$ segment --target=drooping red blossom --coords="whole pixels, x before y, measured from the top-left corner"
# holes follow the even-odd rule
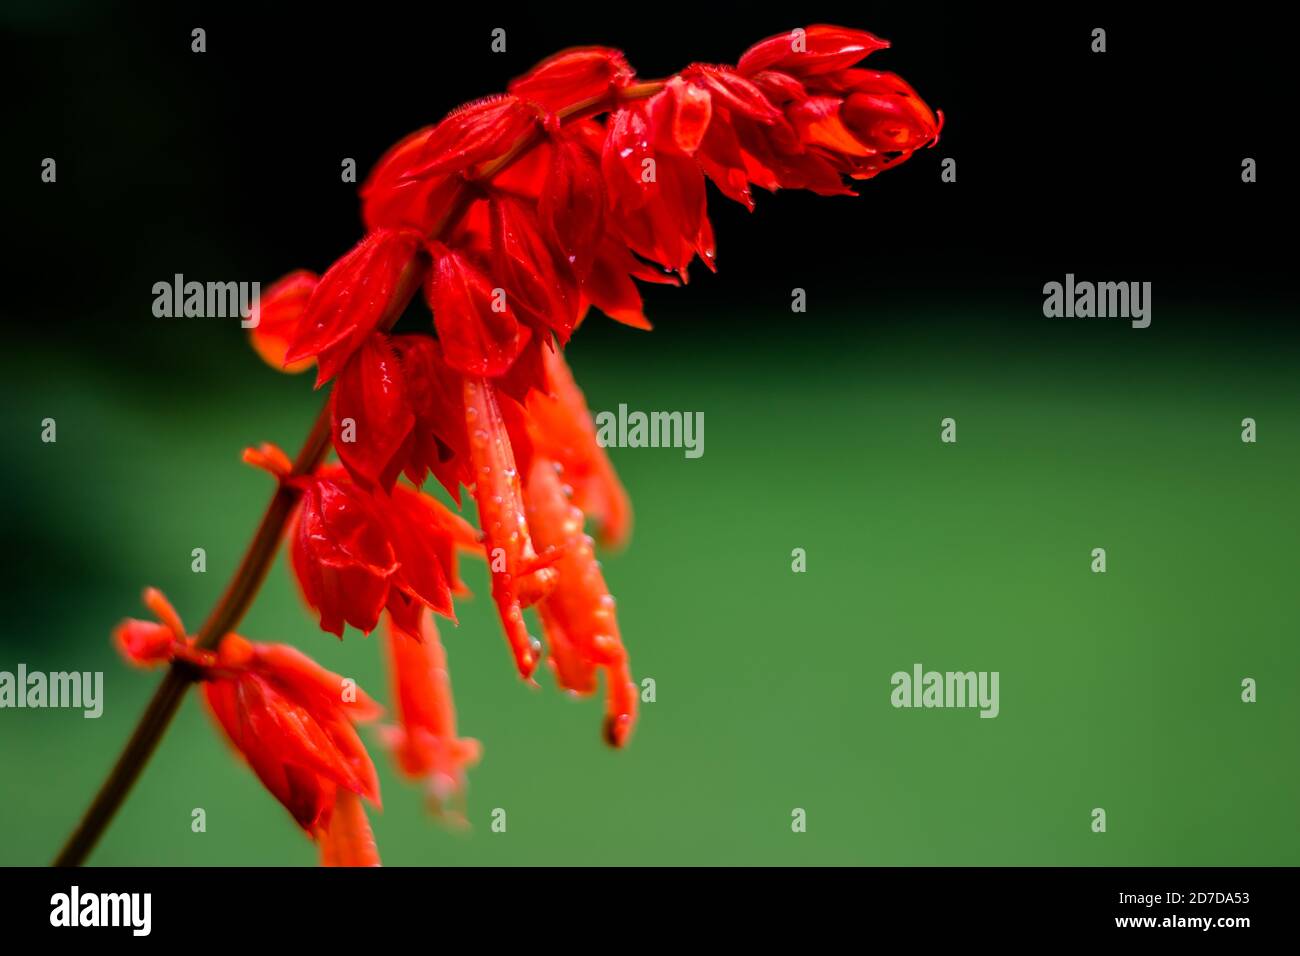
[[[327,419],[338,465],[296,466],[274,445],[244,453],[280,482],[276,501],[292,510],[288,544],[293,572],[322,629],[341,637],[347,624],[369,634],[387,611],[398,723],[383,732],[405,774],[424,781],[437,808],[456,818],[467,768],[479,760],[478,742],[458,737],[446,660],[432,614],[454,618],[453,598],[467,593],[457,573],[458,550],[486,558],[493,596],[517,670],[530,681],[541,656],[523,613],[535,607],[558,686],[581,696],[606,687],[605,737],[614,747],[627,743],[636,719],[638,695],[610,593],[585,525],[591,521],[603,545],[623,545],[632,527],[629,499],[597,437],[590,411],[561,352],[593,307],[619,323],[649,329],[638,283],[683,284],[697,256],[712,270],[716,256],[705,181],[752,210],[754,187],[852,195],[846,180],[867,180],[936,141],[944,122],[901,77],[858,65],[889,44],[861,30],[817,25],[761,40],[732,65],[695,63],[664,79],[640,80],[617,49],[580,47],[560,52],[509,84],[508,93],[476,100],[402,140],[381,158],[360,190],[365,236],[321,275],[298,270],[269,288],[250,336],[258,353],[276,368],[297,371],[315,362],[317,388],[334,379]],[[322,863],[373,866],[379,860],[361,800],[379,801],[375,773],[352,725],[378,712],[370,698],[341,694],[343,680],[284,645],[253,644],[231,633],[207,650],[190,641],[171,606],[154,591],[146,598],[161,623],[128,621],[115,632],[116,643],[133,663],[181,662],[204,682],[206,699],[221,727],[262,781],[319,843]],[[421,489],[431,473],[459,507],[463,487],[474,496],[479,531]],[[433,315],[421,331],[395,333],[392,328],[420,288]]]
[[[583,695],[595,690],[595,669],[600,668],[606,672],[607,696],[605,736],[614,747],[624,745],[636,720],[637,688],[632,680],[615,613],[615,601],[607,589],[590,537],[584,532],[584,514],[572,504],[561,480],[563,468],[541,456],[534,459],[528,480],[527,517],[539,545],[560,554],[554,566],[557,580],[553,588],[540,601],[539,612],[551,654],[551,662],[561,688]]]
[[[352,839],[366,822],[359,802],[344,800],[344,821],[333,819],[343,793],[379,803],[378,775],[353,725],[378,718],[382,709],[352,682],[321,667],[301,652],[285,644],[255,644],[235,634],[225,635],[215,652],[195,648],[173,607],[156,589],[148,589],[144,601],[159,619],[159,623],[127,619],[114,632],[114,642],[129,662],[139,666],[153,666],[181,660],[197,672],[208,707],[229,740],[266,787],[309,835],[321,843],[325,857],[340,863],[339,841]],[[379,862],[371,847],[372,863]]]
[[[459,737],[446,657],[431,611],[421,612],[415,628],[407,628],[390,616],[387,641],[393,682],[397,725],[383,728],[385,742],[396,756],[399,767],[406,776],[424,782],[431,808],[435,813],[461,825],[465,824],[464,799],[466,770],[479,762],[481,750],[478,741]]]
[[[495,387],[484,379],[465,379],[465,412],[474,480],[473,491],[478,507],[492,582],[492,591],[520,676],[529,680],[540,658],[540,644],[528,634],[522,610],[533,605],[555,585],[556,572],[550,567],[558,555],[547,552],[538,555],[529,535],[521,477]]]
[[[575,505],[588,517],[597,521],[602,545],[618,548],[626,544],[631,532],[631,506],[628,496],[607,455],[597,440],[597,430],[583,395],[561,353],[555,350],[546,354],[546,369],[551,393],[534,392],[528,399],[529,431],[534,447],[549,460],[559,465]]]
[[[290,554],[294,572],[307,603],[319,612],[321,629],[341,637],[346,623],[368,634],[375,628],[384,609],[412,628],[422,606],[454,619],[452,593],[465,593],[457,571],[456,549],[478,549],[478,535],[471,526],[432,497],[400,484],[387,493],[371,493],[351,480],[342,468],[327,466],[308,476],[291,476],[285,468],[288,459],[273,445],[245,452],[245,459],[298,488],[302,493],[291,535]]]

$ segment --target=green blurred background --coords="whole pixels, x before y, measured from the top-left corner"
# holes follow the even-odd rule
[[[662,76],[693,60],[732,62],[752,41],[813,21],[867,28],[894,42],[867,65],[899,72],[948,117],[941,142],[844,199],[764,194],[754,215],[712,196],[720,273],[697,269],[687,289],[649,289],[650,336],[593,318],[569,352],[593,408],[704,412],[705,455],[694,461],[671,449],[614,449],[638,517],[631,548],[604,561],[636,675],[657,681],[629,750],[611,753],[600,741],[601,704],[519,684],[477,565],[458,629],[444,628],[462,729],[485,747],[470,780],[471,833],[445,832],[379,753],[385,804],[374,825],[387,864],[1300,864],[1297,533],[1300,418],[1293,254],[1277,239],[1284,195],[1291,34],[1260,14],[1142,19],[1135,5],[1057,4],[1034,11],[971,4],[816,2],[791,10],[723,1],[662,17],[625,4],[367,5],[364,17],[334,17],[273,6],[21,0],[0,8],[1,59],[19,75],[0,162],[8,204],[0,361],[0,529],[7,561],[0,583],[0,670],[103,670],[107,703],[98,721],[67,711],[0,710],[0,865],[50,861],[114,760],[159,678],[118,662],[107,635],[156,584],[197,627],[225,585],[271,492],[268,477],[239,463],[241,448],[269,439],[294,450],[321,402],[308,382],[263,368],[232,321],[152,318],[153,283],[166,279],[269,282],[293,268],[323,269],[359,239],[356,186],[340,179],[342,157],[367,171],[391,143],[566,46],[593,42],[621,47],[643,76]],[[189,700],[91,862],[106,864],[312,864],[315,851]],[[343,643],[316,630],[281,560],[241,629],[251,639],[289,641],[388,701],[380,643],[350,632]],[[1041,286],[1070,272],[1088,281],[1153,281],[1153,324],[1042,318]],[[1000,672],[1001,714],[891,708],[890,676],[919,662],[930,669]],[[58,184],[40,182],[41,158],[58,158]],[[1242,156],[1258,158],[1259,182],[1241,182]],[[1090,53],[1091,30],[1109,29],[1108,53]],[[1108,573],[1089,573],[1094,547],[1108,549]],[[1258,420],[1259,443],[1240,442],[1242,418]],[[957,420],[958,444],[939,442],[942,418]],[[1242,678],[1258,680],[1258,703],[1240,702]],[[808,313],[789,312],[794,287],[807,289]],[[1092,808],[1108,811],[1108,833],[1090,832]],[[39,441],[43,418],[57,419],[57,444]],[[192,548],[207,549],[207,573],[190,572]],[[807,549],[807,573],[791,573],[791,549]],[[191,52],[193,27],[207,29],[207,53]],[[206,809],[207,833],[190,832],[193,808]],[[807,833],[791,832],[792,809],[807,810]],[[488,46],[495,28],[508,30],[506,54]],[[496,807],[508,812],[505,834],[488,827]]]
[[[673,449],[615,449],[612,455],[635,501],[637,524],[631,548],[604,561],[636,672],[658,683],[629,750],[611,753],[599,740],[600,703],[565,699],[546,673],[537,692],[516,679],[477,563],[458,629],[444,628],[463,734],[482,740],[485,760],[471,773],[469,834],[442,830],[379,752],[385,807],[373,820],[386,864],[1300,864],[1295,812],[1300,796],[1296,557],[1300,398],[1291,350],[1157,301],[1151,330],[1103,320],[1010,322],[951,303],[922,314],[860,309],[783,325],[779,311],[752,317],[767,333],[700,336],[688,289],[674,291],[683,307],[659,312],[660,328],[648,336],[594,319],[577,336],[569,354],[593,406],[704,411],[705,456],[692,462]],[[307,381],[263,369],[228,321],[164,320],[161,334],[184,351],[176,365],[127,381],[89,360],[51,368],[47,354],[5,354],[0,369],[16,397],[2,409],[7,444],[2,515],[10,548],[2,668],[104,670],[107,702],[100,720],[56,710],[0,712],[0,863],[38,864],[49,860],[116,755],[159,677],[122,666],[106,637],[148,583],[164,588],[191,625],[200,622],[235,564],[270,491],[266,477],[238,462],[239,449],[266,438],[295,447],[320,400]],[[93,860],[102,864],[309,864],[315,851],[219,738],[197,698],[191,697]],[[291,641],[388,701],[380,641],[350,632],[342,643],[314,628],[281,561],[240,631],[255,639]],[[969,710],[893,710],[889,675],[916,662],[940,670],[999,670],[1002,714],[990,721]],[[1089,573],[1091,548],[1108,549],[1108,574]],[[39,442],[39,421],[57,418],[58,444]],[[190,572],[190,548],[207,548],[208,573]],[[939,442],[939,421],[956,418],[958,444]],[[1259,703],[1240,702],[1242,677],[1258,680]],[[1258,419],[1258,444],[1240,442],[1244,416]],[[1091,808],[1107,809],[1108,833],[1090,832]],[[207,833],[190,832],[192,808],[207,810]],[[791,573],[793,547],[807,549],[807,573]],[[491,833],[490,812],[507,810],[507,833]],[[794,807],[807,810],[807,833],[791,832]]]

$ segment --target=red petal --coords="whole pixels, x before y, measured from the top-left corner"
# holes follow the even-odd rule
[[[403,177],[407,180],[449,175],[463,171],[475,164],[496,158],[503,154],[538,121],[534,110],[516,96],[500,95],[471,103],[452,112],[433,129],[423,145],[420,160]]]
[[[747,76],[763,70],[774,69],[791,73],[797,76],[809,76],[832,72],[850,67],[874,51],[887,48],[889,43],[867,32],[830,25],[819,25],[808,26],[801,36],[796,30],[779,34],[755,44],[742,56],[738,64],[738,71]]]
[[[426,290],[445,360],[451,367],[467,374],[491,377],[505,373],[528,339],[529,331],[518,322],[506,298],[485,274],[460,253],[435,242],[429,249],[434,259]]]
[[[523,203],[510,197],[494,197],[489,205],[492,222],[493,274],[509,292],[509,302],[518,313],[552,329],[566,342],[577,319],[578,289],[573,272],[566,260],[556,261],[549,244],[543,239],[538,216]]]
[[[390,619],[387,643],[391,665],[399,726],[386,728],[386,742],[393,749],[404,775],[427,781],[432,808],[436,813],[460,816],[456,804],[463,800],[466,770],[478,762],[480,751],[478,741],[459,737],[446,656],[431,614],[425,612],[420,618],[415,632],[399,627]]]
[[[300,321],[318,281],[316,274],[305,270],[297,270],[285,276],[272,285],[261,297],[257,325],[250,328],[251,344],[266,363],[285,372],[298,373],[310,366],[311,358],[286,365],[285,358],[289,345],[297,335]]]
[[[321,865],[331,867],[374,867],[382,865],[373,834],[360,798],[348,791],[343,790],[338,793],[328,826],[318,831],[317,838],[321,854]]]
[[[416,420],[407,396],[402,366],[383,334],[371,334],[343,367],[331,395],[332,435],[335,450],[353,478],[365,486],[391,487],[403,465],[397,456]]]
[[[286,356],[286,361],[295,362],[314,356],[318,359],[317,387],[332,378],[350,355],[381,322],[404,307],[419,278],[416,254],[420,244],[420,235],[408,230],[382,229],[372,233],[329,269],[315,288],[301,321],[299,331]]]
[[[566,259],[579,279],[585,279],[594,264],[595,250],[604,228],[605,197],[600,168],[595,157],[576,140],[561,139],[556,142],[549,174],[543,186],[538,203],[538,215],[551,241]]]

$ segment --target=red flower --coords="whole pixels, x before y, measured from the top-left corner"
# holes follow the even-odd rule
[[[560,468],[564,483],[570,488],[574,503],[588,516],[596,519],[600,528],[601,544],[618,548],[626,544],[631,530],[631,505],[627,494],[603,448],[598,443],[595,425],[582,393],[560,351],[553,351],[546,354],[546,367],[551,394],[533,393],[528,402],[530,434],[534,447]]]
[[[617,321],[648,330],[637,282],[680,284],[696,255],[713,269],[714,237],[706,206],[706,177],[729,198],[753,208],[752,186],[850,194],[846,179],[868,179],[936,141],[943,122],[899,76],[856,66],[887,43],[864,31],[820,25],[760,41],[731,66],[694,64],[663,80],[638,81],[620,51],[599,47],[572,48],[542,62],[501,94],[468,104],[398,143],[380,160],[361,189],[366,236],[321,276],[295,271],[269,289],[250,335],[257,352],[271,364],[295,370],[316,361],[318,387],[335,378],[327,422],[340,465],[320,465],[310,442],[296,467],[273,445],[244,453],[281,483],[276,509],[295,497],[289,547],[293,572],[322,629],[341,637],[346,624],[369,633],[387,611],[398,722],[384,734],[405,774],[426,781],[436,809],[455,818],[478,743],[458,737],[446,663],[432,614],[454,617],[453,597],[466,593],[457,570],[458,548],[487,557],[493,595],[518,672],[530,681],[542,648],[529,634],[523,611],[536,606],[558,685],[575,694],[593,694],[605,676],[607,741],[621,747],[632,733],[639,701],[609,590],[584,525],[591,518],[604,546],[625,544],[632,524],[629,499],[598,439],[587,404],[561,352],[592,306]],[[352,725],[375,714],[373,702],[340,694],[342,680],[282,645],[256,645],[226,634],[215,652],[192,645],[170,605],[152,591],[148,599],[162,623],[127,622],[116,631],[117,645],[135,662],[183,661],[205,681],[207,701],[224,730],[264,783],[318,841],[325,864],[364,865],[379,862],[361,799],[378,800],[374,771]],[[419,489],[432,473],[459,506],[462,485],[475,497],[480,532]],[[423,284],[431,326],[418,334],[393,334],[391,327]]]
[[[400,485],[389,493],[371,492],[349,480],[342,469],[326,467],[309,476],[290,476],[288,458],[272,446],[245,451],[245,460],[302,490],[290,546],[292,567],[307,603],[319,612],[321,629],[341,637],[346,623],[369,634],[385,608],[406,625],[413,626],[421,606],[453,618],[452,593],[465,593],[457,573],[456,548],[478,548],[478,536],[470,525],[429,496]]]
[[[127,620],[114,631],[114,641],[130,662],[144,667],[181,659],[198,671],[209,708],[229,740],[266,787],[313,838],[321,842],[326,857],[342,858],[332,850],[346,834],[355,834],[365,817],[359,805],[344,801],[344,821],[332,820],[344,792],[380,803],[376,771],[354,727],[355,722],[376,719],[382,710],[351,682],[319,666],[295,648],[281,644],[255,644],[233,633],[225,636],[216,652],[198,650],[192,645],[175,610],[157,590],[148,589],[144,600],[162,623]]]
[[[552,553],[537,554],[529,535],[519,470],[494,385],[483,379],[466,378],[464,385],[465,410],[474,478],[473,491],[479,510],[479,523],[483,532],[492,583],[492,591],[520,676],[530,679],[540,656],[540,644],[528,634],[522,611],[544,596],[555,583],[555,571],[548,566],[558,557]]]
[[[594,552],[592,539],[583,532],[584,513],[571,503],[561,481],[560,468],[544,457],[534,459],[527,483],[527,518],[539,547],[551,549],[560,555],[554,566],[558,581],[539,603],[539,612],[551,654],[551,662],[560,686],[577,694],[590,694],[595,688],[595,672],[598,667],[606,671],[607,697],[605,737],[612,746],[623,746],[630,734],[635,721],[638,689],[631,679],[615,613],[615,602],[608,590]]]
[[[465,771],[480,761],[479,741],[457,737],[456,718],[445,652],[441,644],[432,614],[424,611],[413,629],[403,627],[390,617],[388,644],[393,678],[398,726],[384,727],[385,741],[395,754],[404,775],[425,782],[432,810],[456,823],[464,824]]]

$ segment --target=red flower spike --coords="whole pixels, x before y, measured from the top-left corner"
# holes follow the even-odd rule
[[[291,343],[297,335],[301,319],[319,280],[317,275],[306,270],[296,270],[277,281],[261,296],[257,324],[249,329],[251,344],[265,362],[275,368],[290,373],[299,373],[312,365],[312,358],[286,364],[285,357]]]
[[[417,255],[421,242],[419,234],[411,230],[381,229],[369,235],[328,270],[317,285],[302,316],[298,332],[284,359],[289,362],[296,362],[315,356],[318,364],[317,388],[331,378],[390,311],[403,309],[407,297],[418,286],[419,266]]]
[[[496,285],[464,255],[436,242],[430,244],[429,250],[434,260],[426,288],[426,295],[433,314],[445,361],[451,367],[468,375],[494,377],[505,373],[529,339],[530,331],[518,322],[502,288]]]
[[[591,46],[569,49],[544,60],[523,76],[509,84],[508,88],[511,93],[552,113],[566,106],[599,101],[632,81],[634,74],[620,51],[606,47]]]
[[[328,867],[379,867],[381,863],[373,833],[360,798],[348,790],[339,790],[328,826],[318,831],[317,839],[320,850],[321,865]]]
[[[557,351],[547,355],[546,359],[551,395],[536,393],[528,402],[530,434],[538,453],[561,466],[563,480],[572,490],[574,504],[598,523],[602,545],[624,547],[630,535],[632,519],[630,500],[605,451],[599,444],[594,421],[583,396],[562,354]]]
[[[499,95],[482,99],[453,111],[432,130],[422,146],[420,160],[400,178],[404,181],[460,173],[479,163],[496,158],[505,152],[537,123],[537,116],[534,110],[518,97],[511,95]]]
[[[307,603],[319,612],[321,629],[341,638],[345,622],[368,634],[375,628],[387,599],[391,580],[400,565],[384,529],[383,519],[372,500],[349,481],[315,477],[306,481],[291,544],[291,563]]]
[[[559,581],[539,605],[539,613],[548,642],[552,648],[555,674],[563,687],[579,694],[592,690],[591,671],[598,666],[606,671],[607,699],[605,738],[614,746],[625,744],[635,722],[637,695],[628,673],[627,657],[620,635],[613,604],[595,555],[592,539],[583,532],[584,515],[570,502],[555,464],[539,456],[534,462],[527,484],[528,520],[539,545],[561,553],[555,565]]]
[[[594,47],[564,51],[512,83],[510,94],[477,100],[402,141],[382,157],[361,189],[367,236],[320,277],[298,271],[269,287],[251,343],[273,365],[317,365],[317,387],[338,376],[330,411],[340,464],[303,473],[274,445],[246,450],[244,458],[299,494],[288,544],[293,570],[323,629],[341,636],[347,624],[368,632],[387,611],[399,724],[385,732],[405,773],[426,780],[438,809],[458,802],[479,745],[458,737],[444,655],[432,614],[454,614],[459,548],[487,554],[493,597],[519,672],[530,681],[542,646],[529,636],[522,611],[536,604],[558,684],[577,695],[606,690],[605,739],[621,747],[633,731],[639,699],[609,593],[584,525],[590,515],[606,543],[622,544],[632,523],[627,496],[598,442],[591,414],[552,336],[567,339],[592,305],[623,324],[649,328],[635,281],[680,284],[696,254],[712,269],[714,254],[704,179],[752,209],[752,186],[851,195],[845,179],[866,179],[936,142],[944,121],[898,76],[853,65],[887,43],[863,31],[819,25],[759,42],[733,68],[697,63],[666,79],[636,84],[620,52]],[[379,864],[362,799],[379,802],[377,775],[354,725],[380,713],[374,701],[292,648],[223,635],[217,651],[198,648],[167,599],[152,590],[145,597],[158,622],[126,620],[112,634],[119,651],[140,667],[184,662],[200,682],[215,719],[264,784],[318,842],[325,865]],[[456,501],[463,483],[476,498],[482,533],[416,489],[432,471]],[[390,335],[391,324],[423,283],[437,335]],[[262,564],[245,562],[215,616],[246,611]],[[301,458],[304,471],[320,447],[312,441]]]
[[[793,31],[776,35],[754,45],[742,55],[737,70],[746,77],[762,70],[778,70],[802,77],[834,72],[852,66],[873,52],[888,47],[889,43],[867,32],[830,25],[817,24],[808,27],[801,33]]]
[[[518,671],[525,680],[530,679],[539,659],[540,645],[528,632],[521,610],[543,597],[555,583],[556,572],[548,566],[557,557],[553,554],[538,556],[529,537],[520,478],[504,420],[492,384],[483,379],[465,379],[465,408],[474,478],[473,493],[479,509],[479,518],[491,575],[492,591]]]
[[[456,717],[446,657],[432,615],[426,611],[420,615],[414,630],[403,629],[390,617],[387,641],[394,687],[398,725],[382,728],[385,743],[391,748],[404,775],[425,782],[432,812],[463,826],[466,770],[478,763],[481,750],[477,740],[458,737]]]
[[[342,368],[330,398],[333,446],[350,474],[361,486],[391,488],[405,463],[399,455],[415,422],[405,383],[403,368],[384,334],[372,333]]]

